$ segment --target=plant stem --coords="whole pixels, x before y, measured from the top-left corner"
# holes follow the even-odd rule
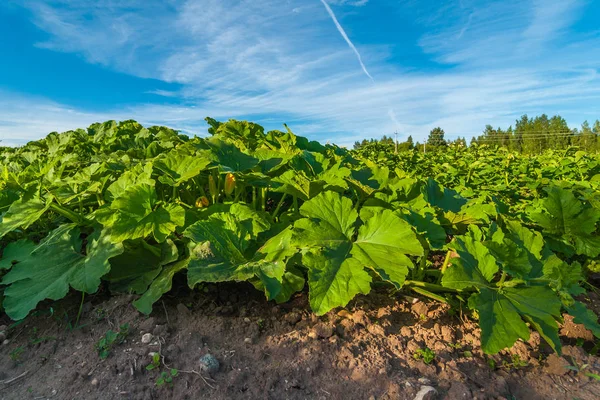
[[[284,193],[272,215],[273,219],[277,218],[277,217],[282,206],[287,195],[288,194]]]
[[[497,284],[498,287],[501,288],[503,287],[505,280],[507,275],[506,272],[502,272],[502,274],[500,280]]]
[[[425,282],[420,281],[406,280],[404,286],[411,288],[415,287],[419,287],[427,290],[433,292],[439,292],[458,293],[459,291],[455,289],[445,287],[441,285]]]
[[[81,225],[85,223],[83,222],[88,222],[85,218],[76,213],[61,206],[53,202],[52,204],[51,202],[50,209],[51,209],[61,215],[75,223],[79,225]]]
[[[419,287],[411,287],[410,289],[418,293],[427,297],[429,297],[437,301],[444,303],[448,303],[446,299],[443,297],[439,295],[433,293],[429,291],[423,289]]]
[[[81,317],[85,296],[85,292],[82,291],[82,294],[81,301],[79,309],[76,320],[75,327],[73,328],[77,328],[79,325],[80,315]]]

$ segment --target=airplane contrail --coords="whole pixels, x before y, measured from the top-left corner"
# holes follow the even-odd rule
[[[325,0],[321,0],[326,9],[337,28],[337,29],[349,46],[354,52],[364,73],[368,76],[370,80],[374,82],[373,78],[368,71],[363,62],[360,54],[356,48],[347,35],[343,28],[338,21],[334,13],[330,7]]]

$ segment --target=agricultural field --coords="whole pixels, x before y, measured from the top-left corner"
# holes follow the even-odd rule
[[[209,136],[190,138],[166,127],[145,128],[134,121],[108,122],[47,137],[19,148],[2,148],[0,154],[0,336],[6,343],[0,346],[0,398],[33,398],[41,396],[67,398],[346,398],[348,389],[361,398],[463,398],[597,398],[600,388],[600,296],[600,155],[572,148],[532,156],[484,145],[444,147],[423,152],[415,150],[399,152],[371,145],[354,151],[310,141],[287,130],[265,132],[261,126],[243,121],[219,122],[209,118]]]

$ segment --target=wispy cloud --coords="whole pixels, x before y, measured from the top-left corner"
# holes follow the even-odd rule
[[[600,64],[600,38],[597,31],[582,35],[570,31],[583,7],[578,1],[513,1],[458,4],[448,1],[433,5],[382,0],[382,4],[413,16],[422,32],[417,44],[428,60],[425,68],[403,68],[404,54],[405,36],[390,37],[388,42],[363,40],[373,27],[356,25],[356,19],[343,24],[354,39],[360,38],[360,54],[325,0],[308,2],[304,0],[144,0],[88,0],[47,2],[32,0],[27,3],[35,24],[49,36],[37,45],[53,50],[78,54],[88,61],[125,73],[180,84],[178,92],[153,91],[156,95],[169,96],[170,104],[132,104],[114,109],[81,112],[74,104],[57,104],[49,100],[0,92],[0,137],[4,143],[42,136],[49,131],[82,127],[99,120],[135,118],[145,123],[161,123],[190,132],[201,133],[206,129],[202,119],[208,115],[218,118],[249,118],[263,123],[271,130],[286,122],[300,134],[347,145],[361,138],[388,135],[396,130],[421,141],[430,129],[440,124],[450,137],[477,135],[486,124],[506,126],[523,113],[561,113],[571,124],[581,123],[580,116],[591,113],[600,100],[600,79],[596,73]],[[359,15],[374,7],[377,2],[353,1],[328,1]],[[564,14],[565,20],[544,33],[542,20]],[[351,51],[341,44],[338,34],[332,35],[332,20]],[[535,52],[521,50],[534,42]],[[390,54],[392,46],[397,53],[392,64]],[[172,105],[172,99],[180,99],[182,105]]]
[[[351,40],[350,40],[345,31],[338,21],[334,13],[331,8],[325,0],[321,0],[321,1],[335,25],[337,29],[350,48],[353,50],[364,73],[373,81],[374,81],[373,77],[371,76],[363,62],[360,54]],[[367,2],[365,1],[363,4]]]

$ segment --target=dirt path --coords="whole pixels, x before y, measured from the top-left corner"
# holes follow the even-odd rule
[[[306,294],[300,294],[290,303],[278,306],[265,302],[260,293],[244,285],[208,286],[206,292],[178,293],[158,304],[150,318],[141,315],[131,305],[129,296],[107,298],[100,295],[86,302],[80,324],[83,328],[71,329],[79,306],[78,299],[72,298],[41,309],[37,314],[7,332],[8,343],[0,345],[0,399],[414,399],[418,392],[436,389],[423,398],[461,399],[599,399],[600,382],[577,372],[566,369],[567,365],[589,365],[584,371],[600,373],[600,358],[586,354],[585,348],[589,348],[589,333],[567,320],[561,331],[565,345],[562,358],[551,354],[535,333],[528,342],[518,342],[511,351],[492,357],[485,357],[479,349],[479,331],[476,324],[459,315],[451,315],[444,305],[378,294],[358,298],[347,309],[318,318],[308,312]],[[101,360],[95,345],[109,330],[117,331],[126,323],[129,328],[125,341],[112,347],[107,359]],[[217,372],[202,371],[201,355],[213,355],[220,364]],[[179,370],[171,383],[156,386],[161,371],[170,374],[170,367]],[[164,357],[159,366],[150,372],[145,369],[152,360],[150,352],[160,352]],[[414,354],[435,356],[431,364],[415,359]],[[592,294],[593,307],[598,310],[599,298]],[[8,325],[7,317],[0,317],[0,325]]]

